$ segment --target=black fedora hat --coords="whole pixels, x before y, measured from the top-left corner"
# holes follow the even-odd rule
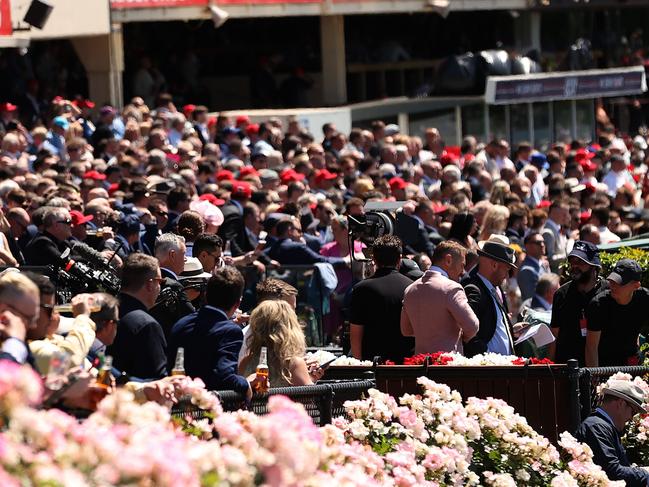
[[[494,242],[486,241],[482,247],[477,250],[478,255],[509,264],[512,268],[517,268],[515,264],[516,258],[514,249],[510,247]]]

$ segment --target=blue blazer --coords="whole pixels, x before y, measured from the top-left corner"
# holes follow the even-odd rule
[[[619,434],[614,426],[601,412],[597,411],[582,422],[575,435],[578,440],[589,445],[593,452],[593,461],[600,466],[611,480],[625,480],[627,487],[646,487],[649,483],[649,472],[637,467],[632,467],[628,459]]]
[[[178,347],[184,347],[185,353],[185,372],[191,377],[198,377],[202,379],[209,390],[233,390],[244,394],[249,388],[247,379],[237,374],[238,362],[238,356],[243,343],[243,333],[241,327],[229,319],[223,310],[207,305],[181,319],[174,325],[171,332],[168,360],[170,369],[175,362],[175,357]]]
[[[545,273],[545,271],[540,264],[540,262],[535,262],[532,258],[526,257],[522,263],[517,278],[518,285],[520,289],[522,301],[534,297],[536,286],[541,275]]]
[[[269,251],[268,254],[270,258],[275,260],[284,265],[312,265],[316,263],[328,263],[337,266],[342,266],[346,265],[344,258],[322,256],[314,251],[304,243],[294,241],[288,238],[276,241]]]

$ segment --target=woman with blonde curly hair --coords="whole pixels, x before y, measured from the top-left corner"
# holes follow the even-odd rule
[[[276,300],[269,300],[261,303],[252,311],[249,322],[250,331],[246,342],[249,352],[242,360],[239,366],[239,372],[246,377],[255,373],[262,347],[267,347],[268,354],[269,380],[271,387],[293,386],[314,384],[305,361],[306,344],[304,333],[293,308],[286,301]]]
[[[507,207],[500,205],[495,205],[488,209],[484,218],[482,228],[478,240],[481,241],[485,241],[489,239],[490,235],[495,234],[503,234],[504,236],[510,214],[509,210]]]

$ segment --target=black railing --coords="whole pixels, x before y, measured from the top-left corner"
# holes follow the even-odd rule
[[[278,395],[283,395],[294,401],[302,404],[314,423],[319,426],[330,424],[333,418],[344,415],[344,402],[350,400],[357,400],[367,395],[367,391],[375,385],[372,380],[355,380],[351,381],[331,381],[308,386],[272,388],[266,393],[254,396],[250,403],[246,403],[244,396],[233,391],[219,391],[214,393],[219,399],[224,411],[234,411],[242,409],[247,409],[259,415],[264,415],[268,413],[268,401],[271,396]],[[179,402],[172,410],[172,416],[189,416],[195,419],[202,419],[205,413],[192,404],[187,398]]]
[[[599,398],[597,394],[597,387],[608,379],[613,375],[619,372],[628,374],[634,377],[649,375],[649,367],[645,366],[624,366],[620,367],[579,368],[579,402],[580,406],[579,411],[580,415],[579,420],[586,417],[592,413],[599,403]]]

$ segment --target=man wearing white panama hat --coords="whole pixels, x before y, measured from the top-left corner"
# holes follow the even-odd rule
[[[648,412],[643,405],[644,397],[642,389],[629,380],[622,380],[610,379],[601,392],[601,404],[592,415],[582,422],[576,433],[577,439],[589,445],[593,452],[593,462],[601,466],[610,480],[624,480],[628,487],[643,487],[649,485],[649,472],[643,468],[631,465],[620,439],[620,434],[624,429],[626,424],[636,414]]]

